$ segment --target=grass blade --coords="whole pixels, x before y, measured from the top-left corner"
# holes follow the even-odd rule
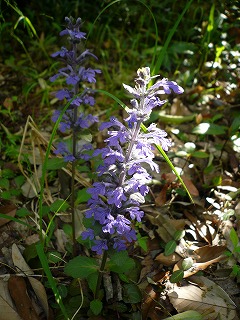
[[[165,43],[158,57],[156,64],[151,66],[151,67],[153,74],[158,74],[162,64],[164,58],[168,47],[172,38],[178,27],[178,26],[184,15],[189,8],[193,0],[189,0],[186,4],[182,12],[176,21],[174,25],[170,31],[167,38]],[[151,84],[150,82],[149,87]]]
[[[62,301],[61,295],[60,295],[55,281],[53,277],[50,269],[48,263],[44,250],[42,243],[38,243],[36,246],[37,253],[38,255],[44,271],[48,279],[50,285],[53,291],[55,298],[56,302],[57,302],[61,310],[63,315],[64,315],[65,319],[69,320],[69,318],[67,314],[67,312],[64,305]]]

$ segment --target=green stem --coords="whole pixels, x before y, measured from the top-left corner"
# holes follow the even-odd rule
[[[106,263],[108,255],[108,251],[104,251],[101,264],[100,269],[98,275],[97,283],[96,287],[95,296],[94,298],[96,299],[98,298],[101,284],[102,283],[103,273]]]

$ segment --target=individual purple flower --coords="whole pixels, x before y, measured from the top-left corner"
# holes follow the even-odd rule
[[[83,240],[84,240],[88,239],[93,240],[95,236],[94,233],[93,229],[88,228],[85,232],[84,230],[81,235]]]
[[[60,143],[59,142],[55,151],[54,149],[54,152],[56,155],[60,155],[59,154],[63,156],[64,157],[64,161],[68,162],[69,161],[74,161],[75,159],[75,157],[71,154],[73,153],[70,153],[65,143],[61,142]]]
[[[108,250],[107,241],[106,239],[103,239],[99,240],[95,240],[95,245],[92,246],[92,250],[95,251],[96,251],[97,254],[100,255],[102,254],[104,250]]]
[[[116,189],[112,190],[107,193],[107,200],[109,204],[114,204],[117,208],[121,207],[123,201],[126,201],[127,199],[124,193],[124,191],[122,187],[117,187]]]
[[[85,38],[86,33],[80,31],[81,22],[81,18],[79,18],[77,19],[75,24],[73,23],[73,19],[67,17],[66,16],[65,21],[67,24],[67,28],[63,30],[60,32],[60,36],[69,35],[72,42],[77,42],[82,39],[86,39]]]

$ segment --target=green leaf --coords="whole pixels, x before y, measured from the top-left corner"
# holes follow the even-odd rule
[[[1,178],[0,181],[0,188],[2,188],[8,190],[9,188],[9,180],[5,178]]]
[[[98,273],[96,272],[89,274],[87,278],[86,278],[90,289],[91,289],[94,294],[95,294],[96,290],[97,283],[98,277]]]
[[[18,209],[16,212],[16,216],[21,217],[25,217],[31,215],[31,214],[27,209],[23,207],[23,208]]]
[[[2,191],[4,192],[0,192],[0,195],[2,199],[6,200],[10,200],[12,195],[10,191]]]
[[[166,256],[170,255],[175,252],[175,251],[177,244],[175,240],[170,240],[166,245],[165,247],[164,254]]]
[[[233,135],[236,131],[240,130],[240,116],[239,116],[235,118],[234,119],[230,127],[230,133]]]
[[[27,263],[32,259],[36,258],[38,256],[36,247],[36,243],[32,244],[25,248],[24,253],[23,251],[23,255]]]
[[[57,263],[62,261],[61,256],[61,254],[60,253],[56,251],[51,251],[53,252],[48,252],[47,255],[48,261],[50,264],[53,263]]]
[[[146,236],[142,237],[138,232],[137,237],[137,241],[140,247],[141,247],[146,253],[148,249],[147,246],[148,237]]]
[[[76,201],[76,205],[81,203],[85,203],[90,199],[91,195],[87,192],[87,188],[82,188],[84,189],[79,190],[77,194],[77,197],[75,203]]]
[[[56,302],[57,302],[63,314],[65,319],[69,319],[65,306],[63,303],[62,298],[59,292],[57,287],[55,278],[53,276],[49,267],[45,252],[44,253],[44,249],[42,243],[38,243],[36,246],[36,249],[41,263],[44,271],[47,277],[49,283],[54,294]]]
[[[66,210],[69,206],[70,205],[66,202],[67,201],[62,199],[58,199],[50,205],[50,210],[53,212],[66,211]]]
[[[178,271],[174,271],[171,276],[170,278],[170,282],[175,283],[179,282],[183,279],[184,273],[184,271],[182,270],[176,270]]]
[[[98,299],[94,299],[96,300],[92,300],[90,303],[90,308],[94,315],[99,315],[101,313],[103,305],[101,301]]]
[[[199,312],[191,310],[189,310],[184,312],[183,312],[173,316],[166,318],[164,319],[167,320],[202,320],[204,319],[202,315]]]
[[[127,251],[121,251],[114,253],[110,258],[110,259],[107,264],[107,265],[109,268],[109,270],[118,273],[124,273],[129,271],[135,267],[135,263],[133,259],[129,257]]]
[[[15,182],[18,188],[20,188],[22,186],[26,179],[24,176],[20,175],[14,178],[14,182]]]
[[[63,158],[49,158],[47,164],[46,169],[49,170],[57,170],[62,168],[67,165],[66,164],[66,163]]]
[[[73,277],[74,278],[79,278],[83,279],[88,277],[89,275],[98,271],[99,267],[95,259],[93,258],[81,256],[79,256],[71,260],[65,265],[64,272],[68,275]]]
[[[197,134],[203,134],[218,135],[222,135],[226,134],[227,128],[226,126],[222,126],[211,123],[201,123],[195,127],[192,131],[192,133]]]
[[[229,233],[231,241],[235,249],[238,245],[238,243],[239,241],[237,233],[233,227],[230,231],[230,235]]]
[[[123,298],[124,302],[128,303],[132,303],[133,304],[141,302],[142,298],[142,294],[137,285],[133,284],[124,284],[123,289],[124,287],[124,296]]]
[[[68,294],[68,287],[64,284],[60,284],[58,287],[58,289],[59,293],[62,298],[66,298]]]
[[[129,283],[129,279],[127,275],[119,273],[118,275],[120,279],[121,280],[126,283]]]
[[[179,124],[193,121],[196,117],[196,114],[189,115],[185,116],[180,116],[168,115],[160,112],[158,115],[159,120],[164,123],[175,124]]]
[[[192,153],[191,156],[197,158],[208,158],[209,156],[209,154],[205,152],[201,151],[196,151]]]
[[[193,259],[190,257],[186,258],[182,261],[182,268],[184,271],[190,269],[192,267],[193,263]]]
[[[185,236],[185,230],[177,230],[174,234],[173,238],[174,238],[175,241],[179,241],[181,239]]]

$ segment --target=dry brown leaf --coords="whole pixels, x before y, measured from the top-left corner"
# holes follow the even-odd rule
[[[154,291],[151,285],[148,285],[146,289],[145,288],[145,293],[141,307],[141,312],[142,320],[150,319],[152,320],[156,320],[160,319],[159,316],[159,312],[156,308],[158,305],[157,301],[159,298],[160,293]]]
[[[198,277],[194,276],[189,279],[197,285],[190,284],[188,283],[179,287],[175,284],[173,285],[169,285],[173,288],[167,294],[169,298],[175,309],[179,312],[190,310],[194,310],[200,312],[203,316],[203,320],[213,320],[218,319],[233,320],[236,315],[236,307],[234,303],[223,289],[217,285],[212,281],[204,277]]]
[[[49,311],[48,298],[44,287],[42,283],[38,280],[32,277],[28,277],[28,279],[36,295],[36,296],[41,304],[42,307],[45,313],[46,317],[47,320],[49,316]]]
[[[155,210],[151,210],[151,212],[146,213],[147,218],[148,218],[152,225],[154,225],[158,227],[156,231],[159,235],[166,243],[171,240],[172,240],[174,235],[177,230],[183,230],[186,223],[187,222],[183,219],[179,219],[177,220],[171,219],[166,215],[162,214]],[[174,226],[176,225],[177,227]]]
[[[28,265],[22,255],[19,249],[15,243],[12,246],[12,259],[14,264],[18,269],[19,271],[24,273],[24,275],[33,275],[34,273]]]
[[[181,256],[176,253],[174,253],[170,255],[167,256],[163,253],[159,254],[155,259],[157,261],[160,263],[161,263],[165,266],[170,266],[176,263],[181,260]]]
[[[0,280],[0,320],[22,320],[17,312],[13,303],[11,297],[9,293],[8,287],[8,283],[6,281],[2,280]]]
[[[193,183],[190,179],[183,175],[181,177],[187,188],[189,192],[192,196],[194,196],[198,197],[199,195],[199,193],[197,189]],[[173,173],[167,173],[162,175],[162,176],[164,180],[165,178],[167,185],[172,183],[176,181],[177,183],[177,179],[175,174]]]
[[[157,206],[161,207],[162,206],[165,204],[166,204],[167,198],[167,192],[169,185],[167,184],[165,184],[158,195],[154,200],[156,205]]]
[[[23,320],[40,320],[40,319],[37,314],[27,293],[27,288],[26,283],[23,277],[15,276],[10,276],[9,280],[8,281],[8,286],[9,292],[14,302],[19,315],[22,319]]]
[[[192,267],[185,271],[184,272],[184,278],[190,277],[198,272],[206,269],[207,267],[224,259],[226,259],[226,256],[222,253],[226,250],[226,246],[210,246],[208,245],[195,250],[194,251],[194,256],[192,256],[194,262],[192,266]],[[176,271],[182,269],[182,263],[184,259],[180,259],[175,265],[172,271]]]
[[[0,213],[3,214],[10,215],[8,216],[14,217],[16,213],[17,207],[13,204],[9,204],[11,205],[5,205],[0,207]],[[11,221],[11,220],[3,218],[0,218],[0,226],[2,226],[6,224]]]

